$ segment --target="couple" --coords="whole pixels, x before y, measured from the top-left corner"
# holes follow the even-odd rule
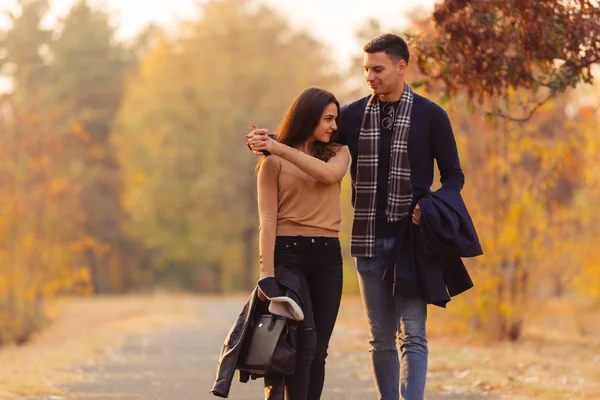
[[[320,400],[324,383],[327,349],[338,313],[342,292],[342,258],[338,236],[341,218],[340,201],[340,183],[350,164],[353,191],[354,218],[352,228],[351,253],[355,257],[360,289],[368,324],[371,362],[378,398],[418,400],[424,398],[428,356],[426,333],[427,303],[445,306],[451,296],[468,289],[473,285],[463,265],[454,279],[454,287],[447,290],[444,273],[430,274],[428,262],[437,262],[423,252],[418,233],[422,215],[420,200],[430,194],[436,159],[441,176],[442,191],[461,192],[464,181],[454,137],[446,112],[436,104],[413,92],[404,77],[409,59],[408,46],[402,38],[393,34],[384,34],[373,39],[363,47],[365,78],[374,93],[341,108],[333,94],[317,88],[310,88],[301,93],[289,108],[274,140],[262,129],[256,129],[246,136],[250,147],[256,154],[271,153],[258,162],[258,204],[260,220],[260,279],[266,279],[275,275],[275,264],[294,268],[307,279],[317,339],[316,350],[309,358],[298,358],[294,375],[286,377],[288,400]],[[262,301],[268,300],[259,290],[258,295]],[[396,345],[397,336],[400,342],[400,357]]]

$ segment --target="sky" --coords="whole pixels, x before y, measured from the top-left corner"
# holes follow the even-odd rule
[[[360,54],[363,43],[356,43],[355,32],[369,19],[374,18],[381,22],[383,29],[404,29],[409,21],[406,15],[415,9],[415,4],[427,11],[432,11],[436,0],[257,0],[268,4],[281,11],[290,21],[294,27],[308,31],[315,37],[322,40],[333,52],[336,61],[340,67],[346,67],[353,55]],[[207,0],[88,0],[90,4],[101,7],[109,11],[113,18],[112,22],[117,29],[117,38],[123,40],[134,37],[148,22],[155,22],[171,30],[176,30],[179,22],[183,19],[189,19],[198,15],[198,6]],[[51,7],[44,23],[45,27],[51,27],[67,13],[76,0],[50,0]],[[2,17],[2,11],[16,9],[17,0],[0,0],[0,29],[7,28],[7,19]],[[0,93],[10,90],[10,83],[7,79],[0,77]]]
[[[361,44],[354,42],[354,31],[370,18],[375,18],[381,21],[384,28],[404,27],[407,23],[406,13],[414,9],[416,4],[427,10],[433,10],[434,0],[266,0],[262,0],[278,9],[286,15],[295,27],[308,30],[316,37],[327,43],[334,52],[337,61],[345,65],[353,53],[360,53]],[[118,27],[117,38],[124,39],[132,37],[149,22],[156,22],[168,28],[176,28],[181,17],[187,19],[197,14],[197,3],[201,4],[207,0],[89,0],[90,4],[102,6],[113,15],[113,23]],[[51,26],[60,16],[64,16],[76,0],[51,0],[51,11],[46,23]],[[0,10],[9,9],[17,4],[17,0],[0,0]]]

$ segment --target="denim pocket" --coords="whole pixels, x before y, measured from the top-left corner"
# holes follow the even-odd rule
[[[275,252],[284,253],[294,253],[297,249],[297,243],[296,241],[295,243],[293,239],[277,239],[275,243]]]
[[[378,271],[382,273],[386,270],[389,264],[394,262],[394,243],[395,239],[391,238],[385,238],[381,239],[376,239],[374,249],[374,257],[369,258],[365,257],[356,257],[356,267],[359,272]]]
[[[324,246],[325,246],[325,250],[326,249],[330,252],[336,253],[341,252],[341,245],[339,241],[340,240],[330,240],[332,241],[327,241]]]

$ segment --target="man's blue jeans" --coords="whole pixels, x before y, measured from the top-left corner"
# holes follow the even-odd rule
[[[393,280],[382,280],[383,274],[388,265],[393,265],[396,257],[394,238],[382,238],[375,241],[375,256],[371,258],[356,258],[359,283],[369,331],[370,355],[371,364],[379,399],[384,400],[398,400],[400,393],[403,400],[423,400],[428,359],[428,351],[426,335],[427,304],[423,298],[403,298],[400,294],[392,295]],[[400,359],[395,338],[398,337],[400,345]]]

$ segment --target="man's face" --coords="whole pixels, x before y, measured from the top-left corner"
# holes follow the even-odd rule
[[[396,63],[387,55],[383,52],[365,53],[363,63],[366,83],[367,82],[375,95],[384,95],[392,93],[399,89],[403,81],[406,63],[403,59]]]

